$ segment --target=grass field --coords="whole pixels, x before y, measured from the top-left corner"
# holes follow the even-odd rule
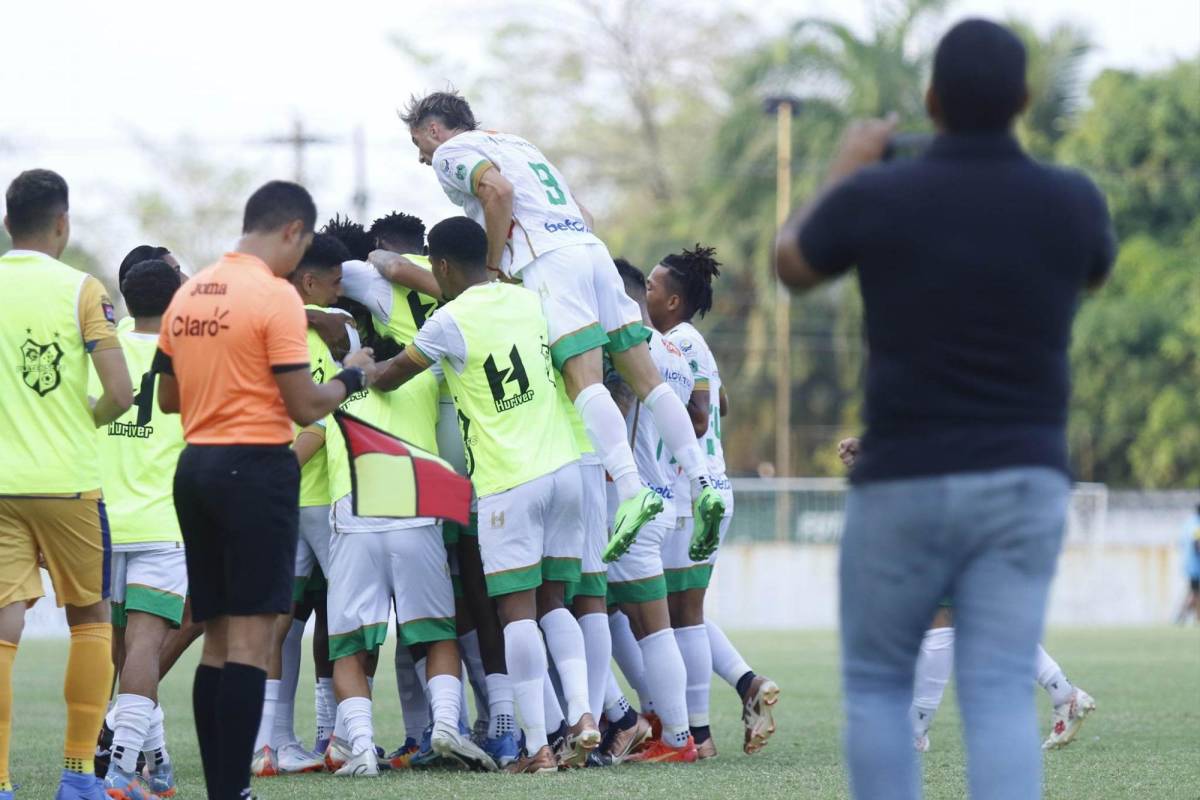
[[[723,682],[714,684],[713,727],[721,757],[698,765],[634,766],[540,777],[407,772],[348,783],[323,774],[258,780],[254,789],[261,800],[324,798],[334,794],[360,798],[408,797],[505,799],[582,797],[689,798],[841,798],[847,796],[840,751],[840,703],[835,635],[829,632],[743,633],[733,637],[754,666],[784,687],[777,717],[779,731],[765,751],[751,758],[741,754],[737,696]],[[1167,800],[1200,798],[1200,631],[1160,628],[1125,630],[1056,630],[1046,643],[1072,679],[1096,697],[1099,707],[1070,748],[1045,755],[1046,797],[1091,800],[1143,798]],[[24,786],[17,797],[33,800],[52,797],[60,765],[63,712],[60,692],[67,646],[64,641],[28,641],[21,647],[16,666],[12,764],[15,780]],[[162,686],[169,744],[184,800],[203,797],[190,702],[191,669],[197,651],[195,647]],[[932,731],[934,749],[925,756],[926,798],[947,799],[967,796],[957,708],[951,690]],[[404,738],[392,671],[381,668],[377,684],[376,729],[378,742],[390,750]],[[312,738],[311,666],[306,658],[297,711],[297,730],[303,740]],[[1043,723],[1050,715],[1048,700],[1037,690]],[[381,662],[390,664],[390,648]]]

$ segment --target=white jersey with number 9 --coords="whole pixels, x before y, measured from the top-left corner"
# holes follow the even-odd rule
[[[486,228],[482,205],[475,194],[480,179],[489,167],[497,169],[513,186],[513,217],[508,243],[500,267],[506,275],[515,276],[524,266],[545,253],[569,245],[601,243],[589,228],[563,176],[533,144],[515,135],[477,130],[457,135],[440,145],[433,154],[433,167],[444,190],[451,201],[464,208],[467,215]]]

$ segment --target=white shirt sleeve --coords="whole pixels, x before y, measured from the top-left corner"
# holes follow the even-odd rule
[[[344,295],[368,308],[372,315],[382,323],[386,324],[390,318],[394,296],[392,284],[378,272],[376,268],[367,262],[354,260],[342,263],[342,285]]]
[[[466,197],[473,196],[478,177],[485,166],[492,162],[483,150],[467,141],[460,135],[442,144],[434,153],[434,168],[440,183],[451,201],[461,206]]]
[[[459,375],[466,368],[467,350],[464,338],[452,316],[440,308],[425,323],[418,332],[412,345],[431,363],[446,361]]]

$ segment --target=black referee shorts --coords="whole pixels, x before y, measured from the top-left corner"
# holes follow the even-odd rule
[[[299,464],[293,451],[286,445],[187,445],[180,457],[174,480],[175,507],[184,540],[193,619],[200,622],[224,615],[245,616],[267,613],[287,613],[291,611],[294,563],[298,536]]]

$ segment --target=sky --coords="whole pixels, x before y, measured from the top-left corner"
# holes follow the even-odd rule
[[[343,0],[336,3],[212,0],[200,3],[123,0],[112,3],[46,1],[8,4],[1,17],[5,29],[4,112],[0,119],[0,179],[5,183],[20,170],[38,165],[60,171],[71,185],[75,240],[113,265],[139,239],[129,211],[135,193],[157,189],[169,192],[160,153],[187,150],[220,165],[243,165],[261,180],[293,174],[292,150],[264,140],[289,133],[296,119],[330,141],[307,149],[306,176],[322,217],[351,210],[355,187],[354,130],[365,134],[369,218],[397,208],[422,215],[429,224],[454,212],[429,169],[421,166],[395,111],[411,93],[436,88],[454,75],[434,76],[405,57],[390,38],[396,32],[431,50],[443,50],[469,69],[484,62],[478,54],[491,30],[517,8],[554,14],[555,0],[444,0],[440,4]],[[962,0],[951,5],[946,21],[970,15],[1023,17],[1043,31],[1061,20],[1086,26],[1099,46],[1087,65],[1088,77],[1107,67],[1151,69],[1200,52],[1200,1],[1184,0]],[[865,31],[873,8],[887,0],[728,0],[723,6],[708,0],[708,7],[743,7],[766,31],[804,15],[830,16]]]

